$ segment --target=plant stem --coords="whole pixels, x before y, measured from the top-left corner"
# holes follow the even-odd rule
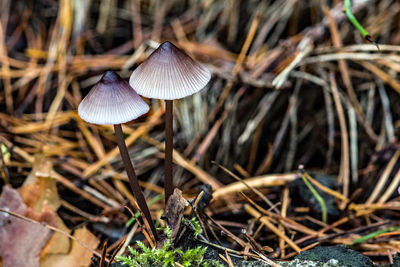
[[[313,195],[317,200],[319,203],[321,207],[322,216],[322,220],[326,225],[327,221],[327,210],[326,205],[324,200],[317,191],[311,184],[308,180],[307,177],[308,174],[304,172],[301,172],[301,176],[303,180],[303,181],[309,189]]]
[[[165,130],[165,141],[165,170],[164,168],[165,176],[164,186],[165,188],[165,204],[167,204],[168,198],[172,195],[173,191],[173,170],[172,163],[173,141],[173,100],[165,100],[166,104]]]
[[[156,241],[158,241],[158,237],[150,212],[143,194],[140,187],[135,171],[129,156],[122,130],[121,124],[115,124],[114,127],[117,142],[123,162],[129,179],[130,185],[142,214],[144,215],[144,221],[148,223],[146,224],[152,233]]]
[[[351,0],[345,0],[344,3],[345,11],[348,18],[356,28],[361,34],[363,38],[365,38],[370,35],[369,34],[367,30],[360,24],[353,14],[351,10]]]
[[[344,2],[345,12],[348,18],[356,28],[361,34],[363,38],[364,38],[372,44],[376,46],[379,51],[379,46],[377,42],[373,40],[369,33],[368,32],[358,21],[353,14],[351,10],[351,0],[344,0]]]

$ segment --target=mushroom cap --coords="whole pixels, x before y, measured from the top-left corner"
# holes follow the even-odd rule
[[[193,94],[204,88],[209,81],[211,77],[210,71],[205,67],[193,59],[169,41],[163,43],[140,65],[135,69],[130,78],[129,83],[140,95],[151,98],[170,100],[182,98]]]
[[[121,124],[137,118],[149,111],[149,107],[137,93],[133,90],[131,86],[116,73],[113,71],[107,71],[80,103],[78,109],[78,114],[84,121],[95,124]]]

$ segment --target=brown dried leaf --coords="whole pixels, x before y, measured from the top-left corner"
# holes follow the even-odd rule
[[[47,244],[43,249],[41,255],[44,256],[52,254],[57,254],[62,253],[66,254],[70,250],[71,242],[69,238],[65,235],[58,232],[55,232],[50,239]],[[55,224],[57,228],[67,233],[70,233],[70,231],[59,216],[56,217],[56,222]]]
[[[40,252],[53,233],[43,225],[31,223],[5,213],[0,213],[0,254],[3,266],[12,266],[16,267],[21,266],[39,266],[39,262]],[[0,197],[0,207],[7,209],[10,211],[33,218],[39,221],[45,221],[48,223],[54,222],[55,218],[54,212],[48,211],[39,214],[32,211],[23,203],[18,191],[13,189],[9,186],[5,186]]]
[[[35,158],[32,170],[25,181],[22,187],[19,189],[21,197],[26,205],[30,207],[37,212],[41,211],[44,204],[51,206],[54,211],[56,211],[60,205],[60,201],[56,185],[56,181],[51,178],[52,164],[50,160],[42,155],[37,155]]]
[[[59,267],[82,266],[89,266],[91,262],[92,253],[81,245],[76,241],[72,241],[71,248],[68,254],[58,254],[46,255],[41,261],[41,267],[51,267],[55,266]],[[90,248],[94,249],[99,245],[99,240],[89,231],[84,227],[77,229],[74,233],[74,237],[83,242]]]
[[[176,188],[175,189],[173,195],[172,194],[168,200],[165,213],[162,218],[166,220],[168,225],[172,231],[172,239],[174,240],[176,237],[178,233],[180,227],[181,221],[183,215],[184,209],[188,204],[188,202],[184,199],[182,195],[182,191]]]
[[[51,178],[52,167],[52,162],[43,155],[40,154],[35,156],[34,162],[32,170],[25,181],[23,185],[19,190],[21,197],[28,207],[37,212],[41,212],[44,210],[52,210],[56,216],[51,225],[55,226],[65,232],[70,233],[70,230],[65,225],[60,217],[55,214],[60,205],[60,199],[59,197],[55,179]],[[70,249],[71,243],[68,237],[60,233],[55,232],[43,250],[42,255],[54,253],[67,253]]]

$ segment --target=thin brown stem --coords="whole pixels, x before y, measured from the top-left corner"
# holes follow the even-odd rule
[[[116,139],[120,152],[129,180],[131,188],[137,201],[138,205],[141,210],[142,215],[144,215],[144,221],[147,222],[146,224],[150,229],[156,241],[158,241],[158,237],[150,212],[143,194],[140,187],[135,171],[129,156],[122,130],[121,124],[117,124],[113,126],[115,130]]]
[[[172,163],[173,141],[173,100],[166,100],[166,105],[165,128],[165,165],[165,170],[164,168],[165,176],[164,186],[165,188],[165,204],[167,204],[168,198],[172,195],[174,186],[173,185],[173,170]]]

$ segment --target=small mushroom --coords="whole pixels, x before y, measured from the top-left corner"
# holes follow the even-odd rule
[[[172,164],[173,136],[173,100],[183,98],[199,91],[204,88],[209,81],[211,77],[209,70],[189,56],[183,51],[170,42],[163,42],[141,65],[139,65],[132,74],[129,82],[136,92],[141,95],[150,98],[162,99],[166,101],[166,106],[165,129],[166,133],[165,152],[165,203],[167,203],[169,196],[173,193]]]
[[[97,83],[93,87],[87,96],[80,103],[78,109],[78,114],[84,121],[95,124],[103,124],[114,125],[116,139],[120,152],[129,180],[132,190],[146,222],[156,240],[158,240],[157,233],[148,207],[142,192],[133,166],[128,153],[123,134],[121,124],[135,119],[148,112],[150,108],[131,87],[129,84],[113,71],[107,71]]]

